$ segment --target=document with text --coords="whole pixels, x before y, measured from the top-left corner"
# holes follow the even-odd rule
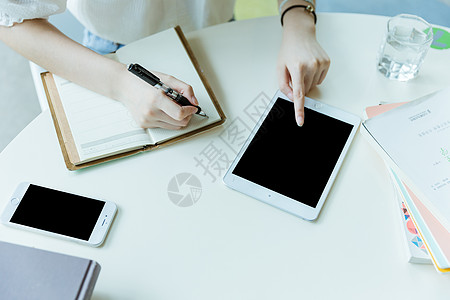
[[[402,105],[392,110],[365,121],[363,125],[367,131],[384,151],[398,168],[407,178],[409,185],[438,220],[450,231],[450,87],[431,95]]]

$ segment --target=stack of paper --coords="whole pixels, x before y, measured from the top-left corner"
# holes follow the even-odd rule
[[[424,245],[430,256],[434,265],[439,272],[450,272],[450,113],[450,87],[431,95],[401,105],[397,104],[379,108],[373,107],[366,109],[366,113],[369,119],[365,121],[361,127],[361,132],[386,162],[394,183],[400,197],[400,205],[404,205],[407,216],[411,218],[419,236],[415,241],[419,249]],[[426,258],[411,251],[411,262],[427,262]],[[405,228],[411,233],[415,233],[411,223]]]

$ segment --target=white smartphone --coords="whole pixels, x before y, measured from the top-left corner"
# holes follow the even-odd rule
[[[1,217],[1,222],[6,225],[41,233],[66,239],[91,246],[96,247],[102,244],[110,227],[117,210],[116,206],[113,202],[94,199],[57,190],[33,184],[26,182],[19,184],[12,196],[11,196]]]

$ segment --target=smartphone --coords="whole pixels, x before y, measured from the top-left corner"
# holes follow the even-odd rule
[[[117,210],[116,206],[113,202],[95,199],[65,192],[33,184],[26,182],[19,184],[12,196],[11,196],[1,217],[1,222],[6,225],[28,230],[66,239],[91,246],[96,247],[102,244],[110,227]]]

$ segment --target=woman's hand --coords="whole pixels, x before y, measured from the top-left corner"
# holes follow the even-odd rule
[[[192,106],[181,106],[174,102],[172,99],[165,95],[163,91],[154,87],[127,71],[123,75],[122,88],[123,90],[119,99],[128,109],[139,126],[143,128],[148,128],[159,127],[167,129],[180,129],[187,126],[192,116],[198,109]],[[152,71],[157,76],[167,85],[183,95],[194,105],[199,105],[191,86],[169,75]]]
[[[140,79],[128,71],[125,65],[98,54],[73,41],[44,19],[33,19],[8,27],[0,26],[0,40],[27,58],[55,74],[74,82],[82,86],[105,96],[122,102],[128,109],[139,126],[144,127],[160,127],[170,129],[179,129],[187,125],[192,115],[196,112],[197,108],[190,106],[180,106],[168,97],[161,91]],[[171,76],[154,72],[166,84],[182,94],[194,105],[198,105],[191,86]]]
[[[280,90],[294,102],[295,114],[296,121],[299,126],[303,125],[305,117],[304,112],[305,95],[315,86],[322,83],[327,73],[330,63],[329,57],[316,40],[314,20],[312,16],[302,8],[294,8],[286,13],[284,20],[283,33],[281,47],[279,53],[277,69]]]

